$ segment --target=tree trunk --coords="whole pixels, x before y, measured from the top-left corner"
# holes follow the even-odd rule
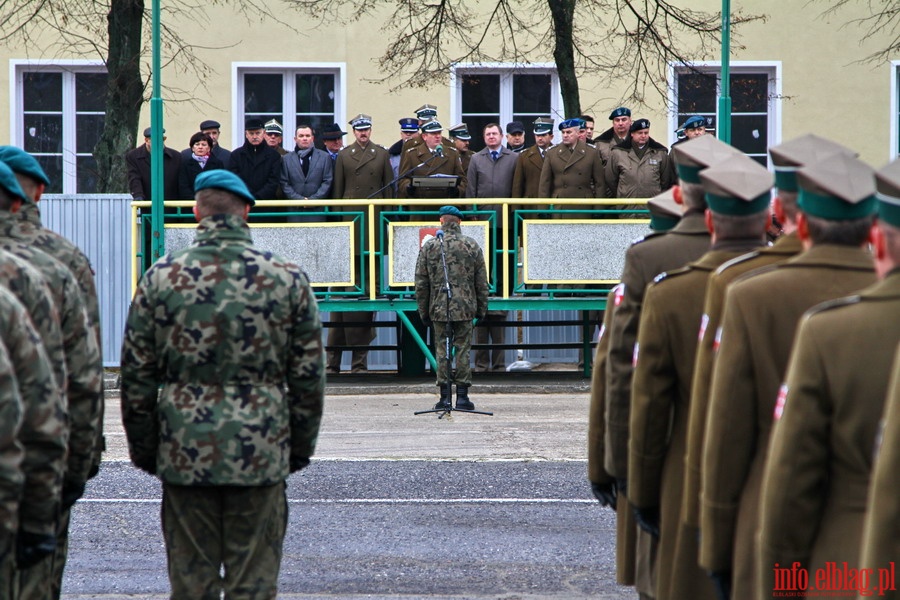
[[[552,17],[555,36],[555,42],[553,55],[556,63],[566,119],[581,116],[580,97],[574,59],[574,40],[573,36],[575,0],[547,0]]]
[[[141,40],[144,11],[144,0],[111,0],[108,17],[109,53],[106,61],[108,81],[104,127],[93,153],[99,173],[98,191],[102,193],[121,193],[127,191],[126,171],[123,154],[136,146],[136,138],[144,90],[144,83],[141,76]]]

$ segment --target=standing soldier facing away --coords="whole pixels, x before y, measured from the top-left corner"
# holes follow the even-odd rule
[[[144,274],[131,304],[122,351],[122,413],[131,459],[137,467],[160,478],[163,483],[162,524],[173,599],[217,597],[223,589],[226,597],[275,598],[287,517],[285,478],[308,465],[315,448],[323,408],[324,380],[322,329],[316,301],[302,269],[252,245],[246,218],[255,199],[235,174],[219,169],[199,175],[195,183],[197,237],[192,247],[165,255]]]
[[[422,247],[418,256],[415,274],[415,290],[419,315],[424,323],[433,324],[437,364],[437,384],[440,389],[440,399],[434,409],[449,409],[451,405],[451,379],[448,370],[446,345],[442,341],[451,334],[450,346],[456,350],[456,372],[453,378],[457,385],[456,409],[474,410],[474,404],[468,399],[468,389],[471,384],[470,351],[473,328],[472,320],[483,318],[487,312],[488,288],[484,253],[475,240],[462,234],[460,225],[463,215],[455,206],[443,206],[439,212],[443,241],[431,238]],[[446,276],[452,296],[448,299],[445,283],[444,261],[442,257],[442,242],[446,264]]]

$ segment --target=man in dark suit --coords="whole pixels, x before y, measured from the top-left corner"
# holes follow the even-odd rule
[[[129,190],[134,200],[151,200],[151,167],[150,163],[151,135],[151,127],[144,129],[144,144],[126,153],[125,158],[127,171]],[[164,146],[163,151],[164,164],[163,169],[164,199],[178,199],[178,175],[181,159],[180,153],[173,149]],[[163,144],[167,138],[163,134]]]
[[[314,148],[315,132],[309,124],[302,124],[295,130],[295,150],[285,155],[282,160],[280,179],[285,198],[297,200],[313,200],[327,198],[333,181],[333,162],[325,151]],[[303,221],[325,221],[324,216],[302,218]],[[321,206],[298,210],[321,212]]]
[[[280,155],[264,141],[264,122],[258,118],[249,118],[245,123],[245,143],[231,153],[227,169],[238,175],[244,182],[256,199],[275,199],[278,185],[278,177],[281,160]]]

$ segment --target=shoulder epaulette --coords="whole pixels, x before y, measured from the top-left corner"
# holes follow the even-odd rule
[[[632,246],[643,242],[647,240],[652,238],[662,236],[667,232],[661,231],[652,231],[639,238],[636,238],[631,244]]]
[[[661,273],[654,278],[654,282],[658,283],[664,280],[669,279],[691,272],[692,269],[689,267],[681,267],[679,268],[668,271]]]

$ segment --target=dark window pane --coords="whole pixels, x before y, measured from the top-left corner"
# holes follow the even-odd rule
[[[107,73],[76,73],[75,77],[76,83],[76,110],[80,112],[84,111],[91,112],[105,112],[107,77]]]
[[[730,95],[732,99],[732,112],[768,112],[768,74],[737,74],[731,76],[731,86]]]
[[[715,74],[681,73],[678,77],[678,114],[709,113],[716,113],[717,78]]]
[[[296,79],[296,113],[334,113],[334,95],[335,90],[334,75],[330,74],[297,74]]]
[[[758,162],[762,167],[768,168],[768,157],[767,153],[762,155],[753,155],[749,157]]]
[[[36,158],[50,180],[50,184],[45,191],[45,193],[62,193],[63,172],[62,165],[62,159],[61,155],[55,155],[49,156],[45,155],[34,157]]]
[[[97,170],[96,162],[93,156],[79,156],[76,158],[77,178],[76,193],[96,193],[98,188],[98,180],[99,178]]]
[[[244,78],[244,111],[246,116],[252,113],[282,113],[282,76],[278,74],[246,74]]]
[[[477,113],[500,114],[500,75],[473,74],[475,75],[463,75],[461,79],[462,91],[462,113]]]
[[[104,125],[105,115],[76,115],[76,152],[80,154],[85,153],[92,153],[95,146],[98,141]]]
[[[62,153],[62,115],[25,114],[23,119],[24,123],[24,151],[31,153]]]
[[[477,116],[463,115],[463,121],[467,124],[468,130],[472,137],[470,144],[470,150],[474,153],[486,147],[483,140],[483,130],[486,124],[493,122],[497,123],[500,115]],[[501,124],[501,127],[505,130],[505,124]]]
[[[549,113],[551,104],[551,75],[513,75],[513,113]]]
[[[56,72],[31,72],[24,74],[23,95],[23,107],[25,111],[62,111],[62,73]]]
[[[768,147],[768,140],[767,115],[752,115],[748,116],[732,115],[732,137],[731,144],[746,154],[765,154]]]

